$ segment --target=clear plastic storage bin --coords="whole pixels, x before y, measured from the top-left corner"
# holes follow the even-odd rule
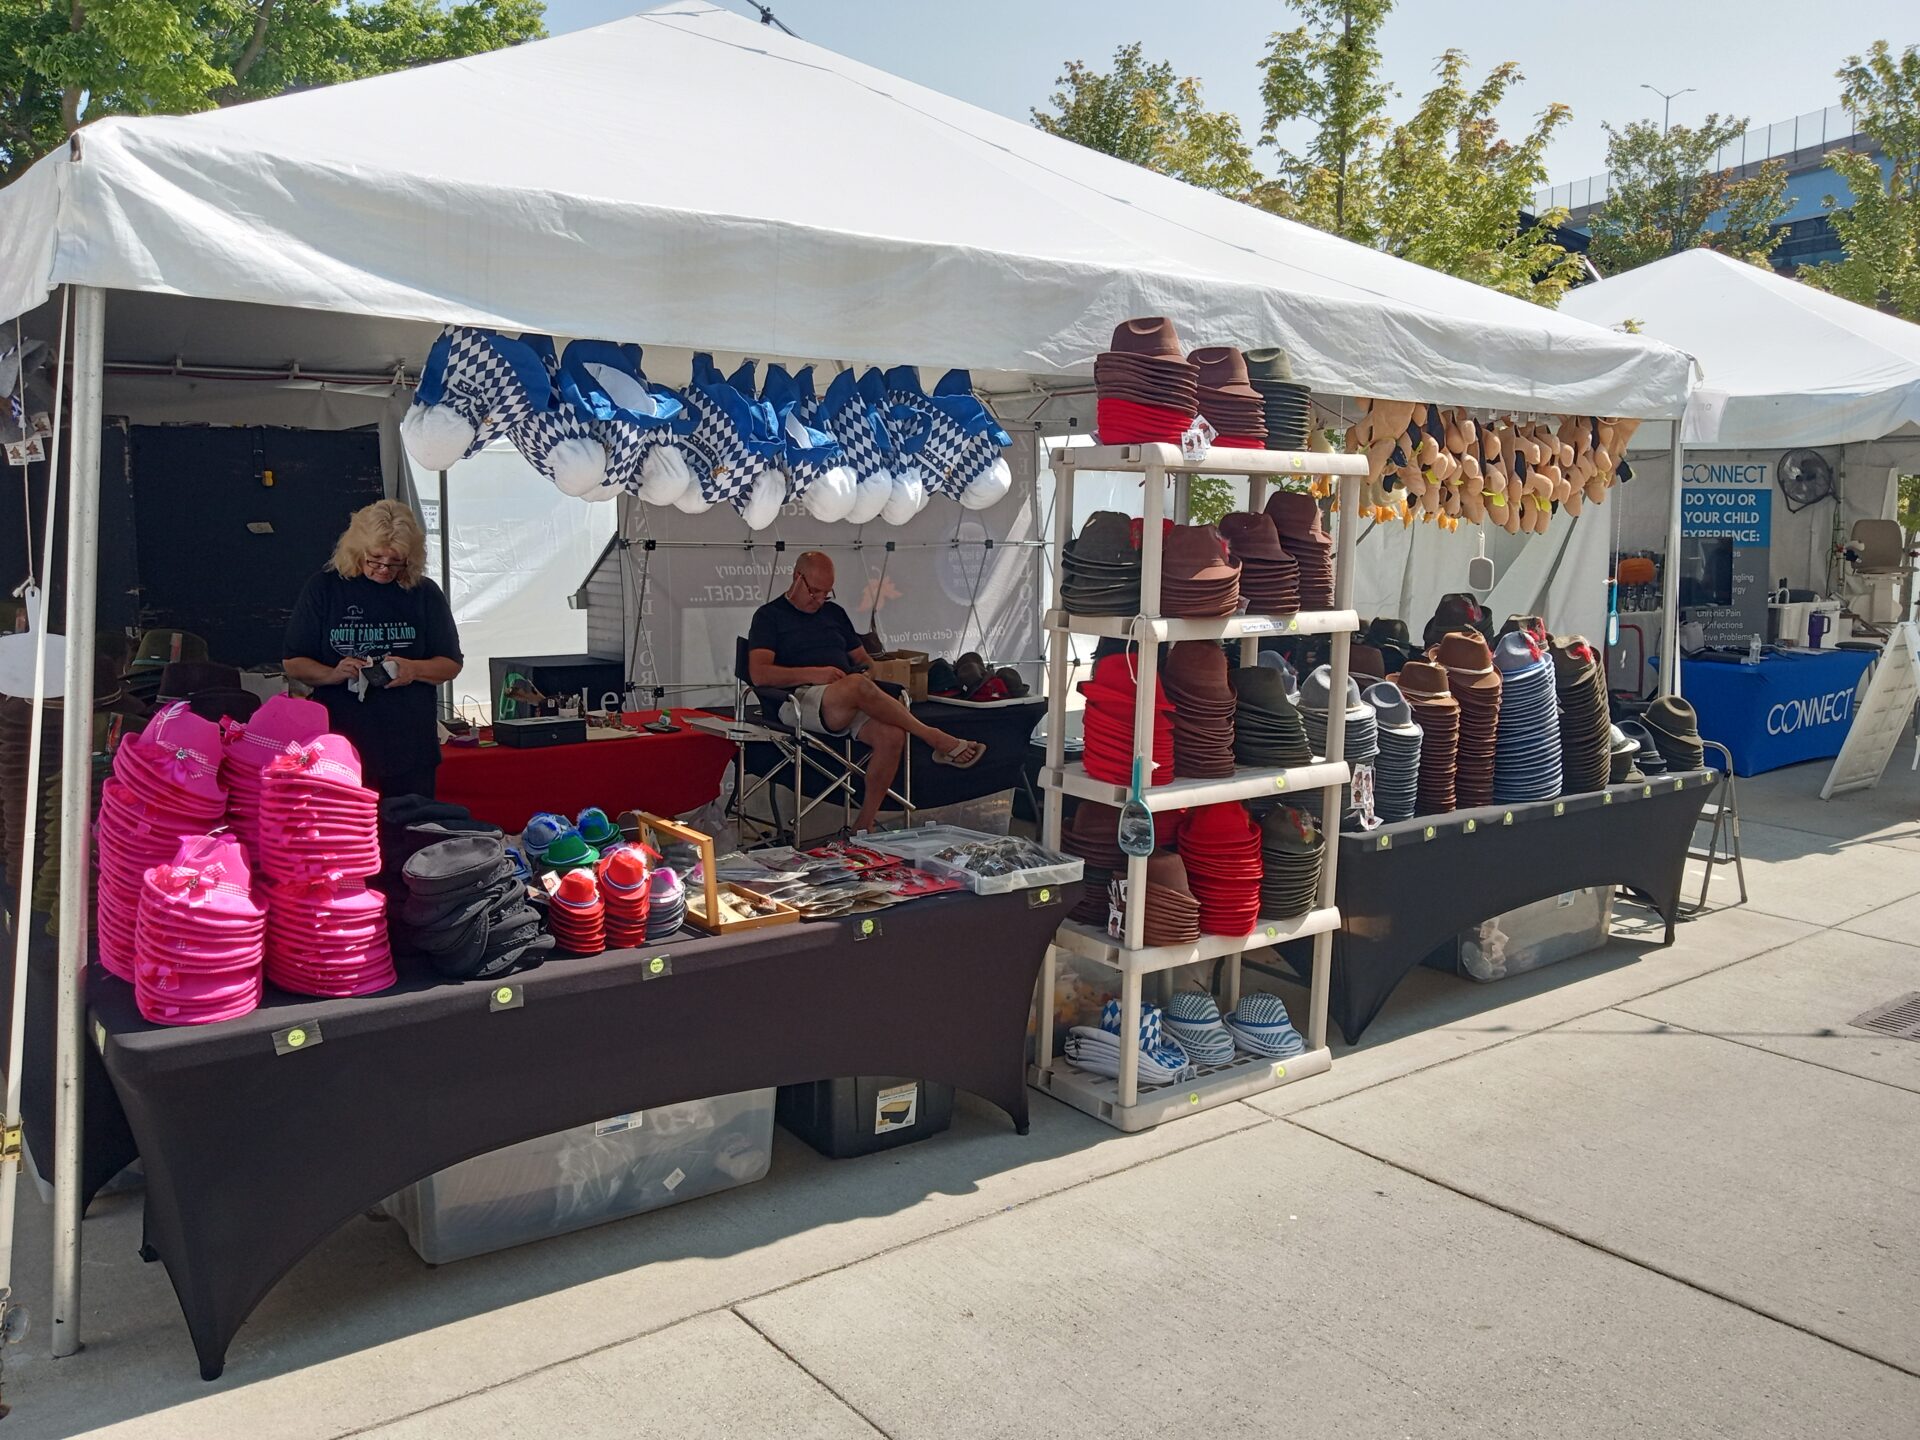
[[[635,1112],[497,1150],[445,1169],[386,1199],[383,1209],[403,1226],[415,1251],[430,1264],[446,1263],[623,1218],[760,1180],[769,1170],[776,1091],[762,1089]]]
[[[1479,981],[1497,980],[1585,954],[1603,945],[1609,936],[1613,886],[1573,890],[1517,908],[1461,932],[1455,940],[1426,958],[1427,964]]]

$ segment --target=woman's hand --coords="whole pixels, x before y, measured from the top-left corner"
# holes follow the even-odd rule
[[[389,656],[384,663],[390,668],[391,677],[387,683],[387,689],[405,685],[421,679],[421,662],[397,656]]]
[[[363,657],[353,656],[345,656],[327,672],[329,678],[323,683],[345,684],[350,682],[373,662]]]

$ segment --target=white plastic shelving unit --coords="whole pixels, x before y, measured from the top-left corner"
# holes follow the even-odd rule
[[[1332,1061],[1326,1039],[1332,936],[1341,923],[1334,899],[1338,848],[1330,835],[1323,860],[1318,907],[1300,917],[1259,921],[1247,937],[1206,936],[1195,944],[1152,947],[1143,944],[1146,860],[1128,858],[1125,937],[1117,941],[1102,928],[1066,921],[1046,955],[1040,983],[1035,1060],[1029,1079],[1034,1086],[1125,1131],[1139,1130],[1328,1070]],[[1345,694],[1351,636],[1359,624],[1350,603],[1359,480],[1367,471],[1365,456],[1214,448],[1195,461],[1171,444],[1056,448],[1050,458],[1056,476],[1054,552],[1061,553],[1071,536],[1076,471],[1143,475],[1142,604],[1158,600],[1162,565],[1162,525],[1172,480],[1174,518],[1185,519],[1188,476],[1199,474],[1249,478],[1249,508],[1262,508],[1269,479],[1335,477],[1339,500],[1335,537],[1335,609],[1282,616],[1238,615],[1216,619],[1089,617],[1068,614],[1061,600],[1062,567],[1056,566],[1052,609],[1046,617],[1049,645],[1049,701],[1043,839],[1050,848],[1059,848],[1065,795],[1121,805],[1130,788],[1096,780],[1065,760],[1064,731],[1070,641],[1074,635],[1133,639],[1139,646],[1134,734],[1149,763],[1158,642],[1188,639],[1240,640],[1243,663],[1254,663],[1261,636],[1331,634],[1332,694]],[[1145,980],[1185,965],[1225,957],[1222,1011],[1238,1003],[1241,955],[1247,950],[1307,937],[1314,938],[1306,1052],[1284,1060],[1241,1057],[1231,1064],[1202,1068],[1196,1079],[1143,1092],[1138,1083],[1138,1032]],[[1118,1080],[1087,1073],[1052,1055],[1056,951],[1061,949],[1110,967],[1119,975],[1121,1060]],[[1331,725],[1325,758],[1290,769],[1244,769],[1220,780],[1176,780],[1144,789],[1145,802],[1155,811],[1319,790],[1323,815],[1339,816],[1339,790],[1350,776],[1344,757],[1344,725]]]

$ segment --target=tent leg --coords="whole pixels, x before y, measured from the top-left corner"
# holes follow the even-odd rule
[[[1678,697],[1681,693],[1678,638],[1679,620],[1679,569],[1682,537],[1684,446],[1681,436],[1682,419],[1672,420],[1673,436],[1670,452],[1672,482],[1666,556],[1662,579],[1664,613],[1660,641],[1660,694]]]
[[[52,1354],[58,1358],[78,1351],[83,1177],[82,1092],[84,1029],[83,967],[87,960],[93,698],[105,312],[106,292],[98,287],[77,287],[75,303],[67,551],[66,666],[63,724],[55,1114],[57,1168],[53,1247]]]
[[[450,562],[450,528],[448,475],[445,470],[438,471],[438,518],[440,578],[450,612],[453,604]],[[451,719],[458,713],[453,680],[441,687],[440,708],[443,719]]]

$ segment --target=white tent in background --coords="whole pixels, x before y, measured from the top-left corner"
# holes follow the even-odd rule
[[[1635,321],[1642,333],[1693,355],[1704,375],[1684,438],[1689,447],[1724,449],[1837,445],[1920,433],[1920,325],[1835,297],[1763,268],[1697,248],[1568,293],[1560,313],[1608,327]]]
[[[692,0],[598,28],[492,54],[186,117],[100,120],[0,193],[0,319],[24,314],[37,334],[59,332],[53,292],[74,287],[67,711],[83,728],[91,689],[100,422],[108,383],[172,418],[229,419],[279,406],[332,426],[391,416],[401,366],[418,365],[438,324],[466,323],[782,360],[967,367],[989,393],[1034,392],[1087,376],[1117,321],[1168,314],[1191,341],[1284,346],[1299,380],[1328,396],[1380,395],[1482,407],[1672,419],[1684,413],[1690,375],[1685,357],[1651,340],[1610,332],[1319,233],[1046,135]],[[77,1077],[89,756],[81,727],[65,753],[61,1023],[62,1079]],[[62,1092],[53,1327],[63,1348],[78,1344],[78,1088]]]

